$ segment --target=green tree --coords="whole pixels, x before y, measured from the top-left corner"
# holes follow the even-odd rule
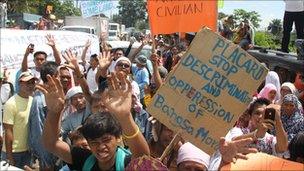
[[[283,28],[281,19],[273,19],[270,23],[268,27],[268,28],[273,35],[279,35],[283,32],[282,31]]]
[[[145,20],[146,20],[146,4],[144,0],[131,0],[133,1],[127,0],[120,0],[119,3],[118,10],[119,8],[119,14],[122,19],[122,24],[126,25],[126,27],[134,27],[138,21]]]
[[[261,21],[260,16],[256,11],[252,11],[248,12],[242,9],[235,9],[233,13],[234,19],[235,20],[237,24],[245,20],[249,20],[253,25],[256,29],[257,28],[260,26],[259,22]]]
[[[218,19],[221,19],[227,17],[228,15],[222,12],[219,12],[218,15]]]
[[[66,0],[62,1],[58,0],[11,0],[7,1],[8,11],[9,15],[11,13],[30,13],[34,14],[43,15],[45,14],[45,11],[46,5],[52,5],[53,7],[53,14],[58,18],[64,18],[64,16],[75,15],[80,16],[81,12],[79,8],[74,7],[73,0]]]

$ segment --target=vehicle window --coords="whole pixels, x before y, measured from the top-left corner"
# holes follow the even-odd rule
[[[109,36],[116,36],[116,33],[114,32],[109,32]]]
[[[117,30],[118,26],[117,28],[117,25],[110,25],[110,29],[108,30]]]

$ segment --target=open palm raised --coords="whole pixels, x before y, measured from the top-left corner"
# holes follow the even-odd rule
[[[112,73],[110,77],[108,78],[109,88],[103,94],[103,102],[111,114],[113,114],[118,120],[129,116],[130,114],[132,98],[131,97],[132,93],[132,89],[131,82],[129,81],[124,73],[117,73],[119,74]]]
[[[58,113],[62,111],[64,107],[65,99],[65,97],[63,89],[61,84],[58,78],[52,77],[49,75],[47,75],[47,78],[48,82],[42,85],[41,84],[37,85],[36,84],[36,88],[40,90],[45,96],[46,103],[48,111],[54,113]]]

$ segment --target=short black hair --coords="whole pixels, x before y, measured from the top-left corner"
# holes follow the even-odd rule
[[[68,136],[71,141],[71,144],[74,145],[75,141],[76,141],[80,140],[85,139],[79,130],[75,130],[71,132],[70,132]]]
[[[268,99],[264,98],[259,98],[257,99],[253,102],[251,103],[248,110],[248,113],[251,117],[252,115],[252,114],[254,110],[257,106],[266,105],[266,106],[270,104],[270,101]]]
[[[37,56],[37,55],[42,54],[45,56],[45,60],[47,58],[47,54],[43,51],[39,51],[35,52],[33,56],[34,56],[35,59]]]
[[[42,81],[45,83],[47,83],[47,77],[45,76],[49,75],[52,76],[56,74],[57,74],[57,70],[59,66],[56,62],[52,61],[48,61],[44,63],[43,63],[41,67],[40,73]]]
[[[90,58],[98,61],[98,55],[96,54],[92,54],[90,57]]]
[[[299,132],[290,142],[288,146],[288,148],[290,155],[290,160],[295,161],[298,157],[303,158],[304,158],[304,132]]]
[[[79,130],[82,134],[87,140],[93,140],[97,138],[99,138],[107,134],[112,135],[118,138],[119,137],[121,136],[122,132],[121,126],[120,125],[114,117],[108,112],[98,112],[100,113],[92,114],[85,120],[85,121],[83,125]]]
[[[123,48],[116,48],[114,51],[115,54],[117,51],[122,51],[124,54],[125,52]]]

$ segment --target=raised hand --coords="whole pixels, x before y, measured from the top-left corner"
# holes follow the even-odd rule
[[[63,89],[61,84],[58,78],[55,78],[55,76],[51,77],[50,75],[47,75],[47,83],[40,85],[42,84],[36,85],[36,88],[40,90],[45,96],[46,103],[48,111],[48,112],[53,113],[58,113],[62,111],[64,107],[65,99],[65,97]]]
[[[55,39],[53,35],[47,34],[46,38],[47,40],[47,45],[52,46],[50,47],[55,47]]]
[[[84,46],[86,48],[88,48],[91,44],[91,40],[89,39],[88,39]]]
[[[25,54],[26,56],[33,52],[34,51],[33,47],[34,45],[33,44],[29,44],[26,49]]]
[[[65,64],[65,66],[72,69],[72,70],[76,70],[74,69],[79,68],[78,61],[75,53],[74,55],[71,50],[68,50],[64,52],[66,53],[62,55],[67,62],[69,64]]]
[[[222,161],[225,163],[235,162],[236,159],[247,159],[246,154],[251,153],[256,153],[258,149],[246,147],[253,141],[252,138],[240,139],[242,140],[228,141],[228,142],[222,137],[219,142],[220,146],[219,149],[222,156]]]
[[[103,69],[108,68],[110,66],[113,59],[113,58],[110,53],[109,51],[107,51],[100,53],[100,54],[98,58],[99,62],[99,67]]]
[[[153,65],[158,66],[159,66],[159,61],[160,63],[159,59],[160,60],[158,55],[155,53],[153,54],[151,54],[150,59]]]
[[[129,116],[130,115],[132,98],[131,97],[132,93],[132,89],[131,82],[127,79],[125,74],[121,72],[117,74],[111,72],[111,76],[108,79],[109,88],[102,94],[103,98],[102,99],[104,104],[111,114],[113,114],[119,121],[119,119],[123,119]]]

